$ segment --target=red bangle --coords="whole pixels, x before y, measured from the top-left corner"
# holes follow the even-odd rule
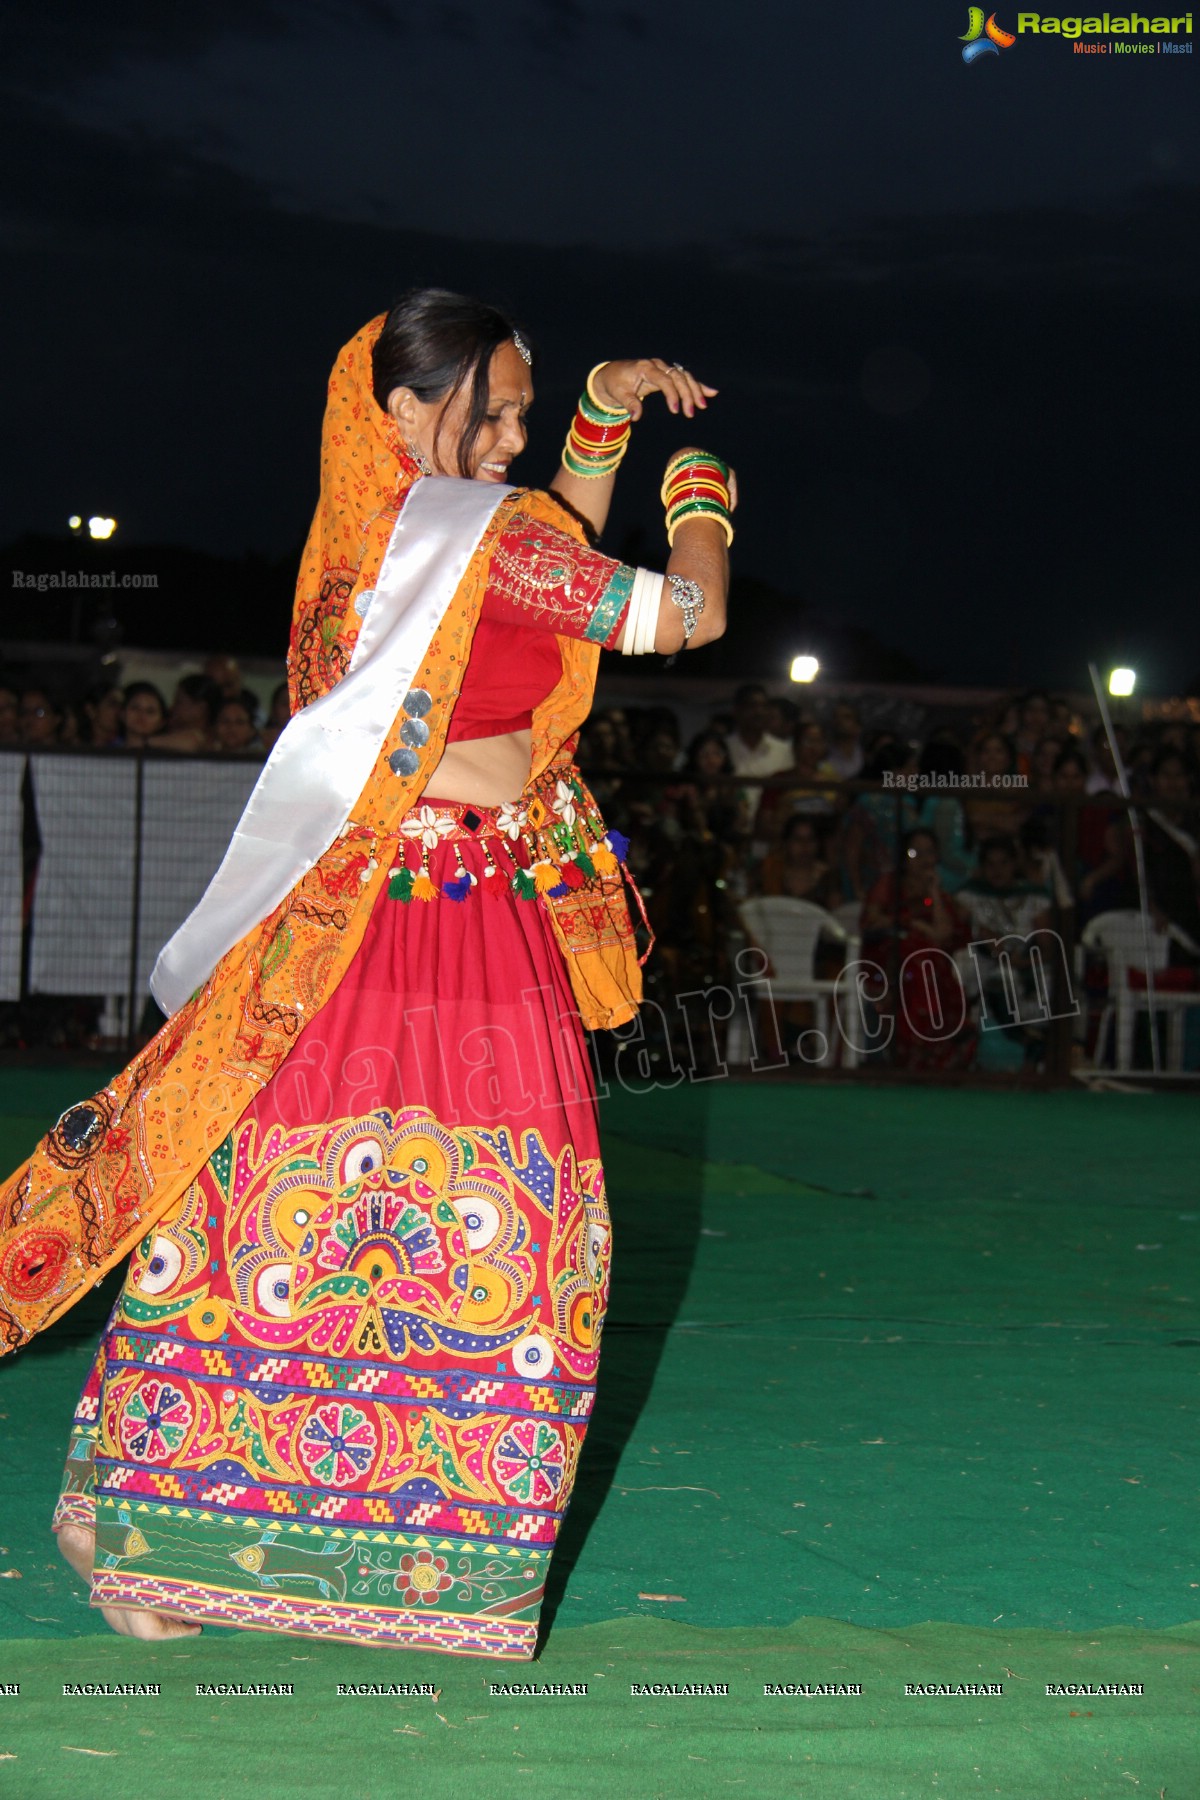
[[[665,504],[668,510],[683,500],[699,498],[711,498],[719,500],[727,508],[730,496],[728,488],[715,482],[702,482],[698,481],[673,487],[668,494]]]
[[[600,448],[621,442],[631,434],[628,423],[605,426],[598,426],[587,420],[582,413],[577,412],[571,426],[571,434],[582,446]]]

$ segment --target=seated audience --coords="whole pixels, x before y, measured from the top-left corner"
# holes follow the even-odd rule
[[[778,847],[767,854],[758,871],[758,890],[765,896],[781,895],[803,900],[832,911],[842,904],[842,898],[835,872],[825,857],[817,823],[804,813],[795,813],[786,821]]]
[[[223,698],[221,691],[210,678],[202,674],[189,674],[178,681],[168,717],[167,729],[157,746],[187,753],[199,753],[212,748],[215,720]]]
[[[0,681],[0,746],[16,746],[21,740],[19,709],[19,695],[16,686]]]
[[[768,701],[765,687],[756,683],[746,683],[739,687],[734,697],[734,730],[728,737],[729,750],[735,773],[741,776],[766,777],[790,768],[793,761],[792,746],[787,742],[773,736],[767,731]]]
[[[855,707],[848,701],[837,701],[833,710],[827,761],[840,782],[859,778],[866,759],[859,715]]]
[[[42,686],[31,685],[22,690],[18,708],[18,719],[21,742],[26,747],[39,749],[57,745],[60,741],[64,712],[56,699]]]
[[[121,743],[123,713],[125,697],[121,689],[109,683],[102,683],[90,689],[76,709],[78,721],[77,741],[81,748],[109,748]]]
[[[842,864],[840,884],[848,898],[861,900],[881,877],[894,871],[899,838],[916,824],[920,805],[906,789],[884,785],[886,775],[906,777],[916,771],[916,756],[912,747],[889,735],[877,743],[859,779],[880,783],[880,791],[859,794],[844,817],[842,840]]]
[[[1016,783],[1021,775],[1015,747],[1011,739],[999,732],[989,732],[976,744],[972,758],[973,772],[984,776],[984,786],[969,789],[964,803],[967,821],[978,844],[994,836],[1015,837],[1031,810],[1026,788]]]
[[[166,725],[166,707],[161,693],[154,684],[146,681],[136,681],[126,686],[122,720],[121,743],[128,748],[143,749],[155,746],[154,740],[164,733]]]
[[[287,682],[282,682],[273,690],[269,705],[267,721],[260,734],[266,750],[272,749],[289,721],[290,713],[289,693]]]
[[[214,748],[220,753],[251,756],[264,754],[264,747],[256,727],[254,713],[242,693],[237,696],[223,700],[218,710],[213,733]]]
[[[1147,883],[1153,916],[1160,927],[1170,925],[1185,941],[1172,943],[1172,963],[1194,963],[1200,956],[1200,845],[1197,840],[1197,822],[1193,807],[1190,775],[1183,755],[1169,746],[1155,758],[1150,778],[1151,802],[1143,817],[1143,841]]]
[[[968,940],[968,922],[955,897],[943,893],[938,872],[940,847],[931,830],[917,826],[903,838],[903,872],[898,882],[894,869],[878,877],[865,898],[862,911],[863,957],[877,963],[887,984],[884,997],[875,1003],[881,1015],[894,1019],[893,1053],[898,1065],[919,1070],[964,1067],[973,1057],[975,1037],[968,1020],[963,982],[952,957]]]
[[[965,759],[960,745],[950,732],[942,730],[932,735],[921,752],[918,772],[927,784],[918,791],[917,823],[934,832],[940,847],[939,876],[943,890],[948,893],[956,892],[974,868],[975,858],[967,846],[966,820],[962,802],[962,783],[965,770]]]

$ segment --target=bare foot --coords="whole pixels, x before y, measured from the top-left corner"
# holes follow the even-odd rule
[[[200,1635],[201,1625],[148,1609],[103,1606],[98,1609],[112,1629],[122,1635],[149,1640],[162,1640]]]
[[[122,1635],[143,1639],[164,1639],[200,1635],[201,1624],[148,1609],[102,1606],[99,1610],[112,1629]],[[60,1552],[76,1572],[90,1584],[94,1570],[95,1532],[89,1528],[75,1524],[64,1524],[56,1533]]]
[[[80,1577],[90,1583],[93,1571],[95,1547],[95,1532],[89,1528],[71,1523],[62,1525],[55,1533],[60,1552]]]

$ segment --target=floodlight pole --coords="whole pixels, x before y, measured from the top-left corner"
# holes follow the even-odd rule
[[[1155,1075],[1161,1074],[1155,1007],[1155,993],[1151,951],[1151,918],[1141,819],[1138,809],[1132,804],[1128,773],[1116,739],[1106,696],[1097,666],[1089,662],[1089,672],[1117,777],[1119,790],[1123,798],[1130,803],[1128,815],[1133,838],[1142,927],[1152,1071]]]

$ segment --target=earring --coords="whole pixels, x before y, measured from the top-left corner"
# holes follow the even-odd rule
[[[410,457],[422,476],[434,474],[433,465],[415,443],[410,439],[405,438],[405,446]]]

